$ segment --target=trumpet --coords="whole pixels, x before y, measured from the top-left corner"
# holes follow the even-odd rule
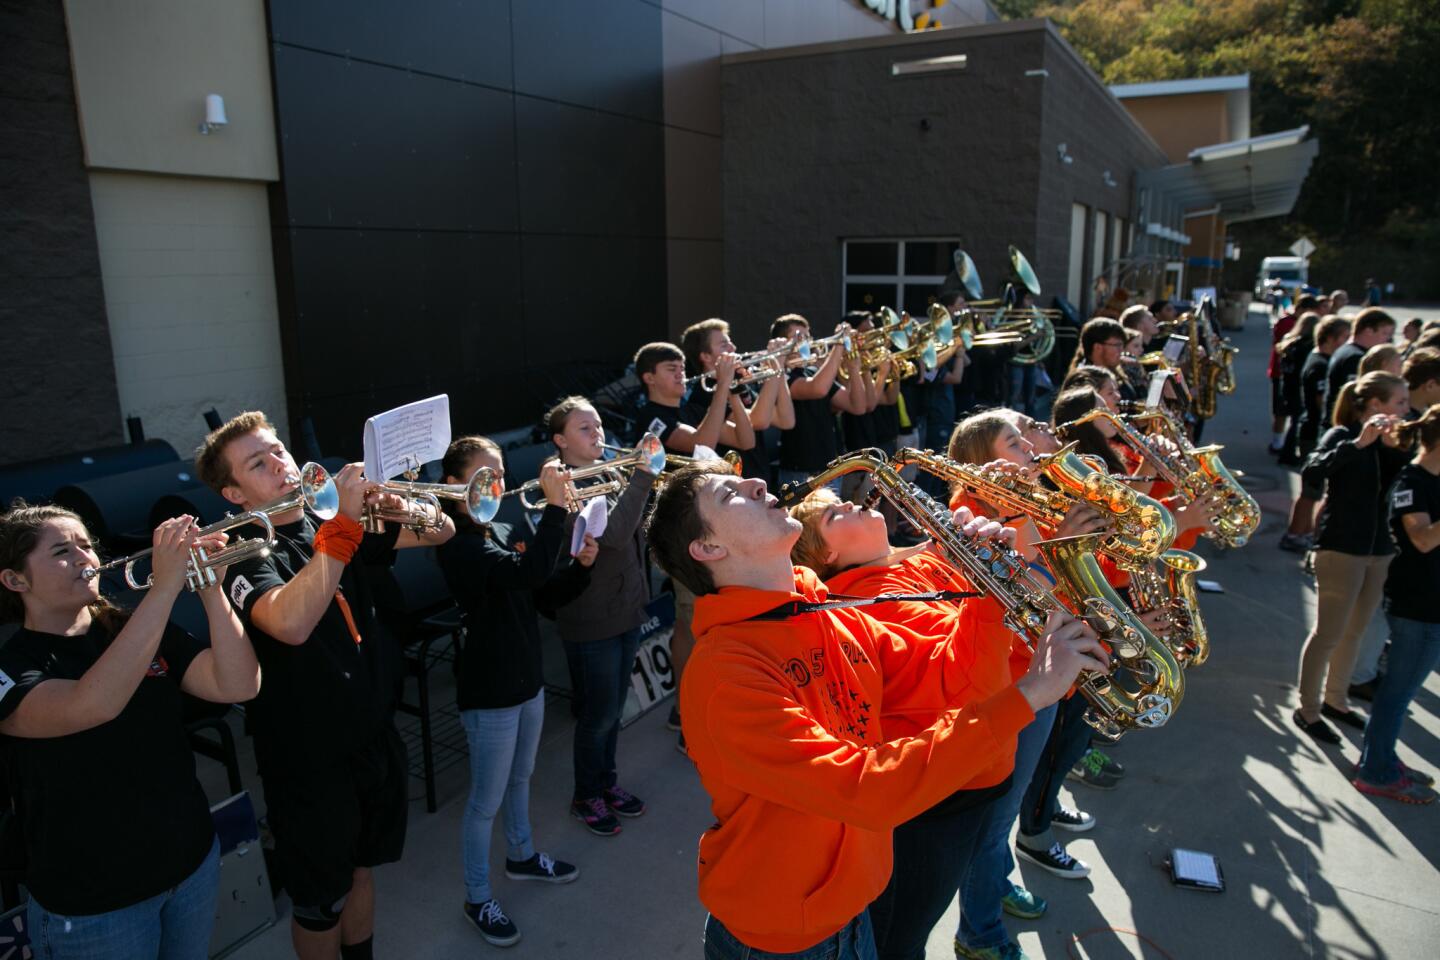
[[[186,566],[186,587],[192,591],[203,590],[219,582],[217,570],[233,563],[251,559],[262,559],[271,553],[275,537],[271,518],[304,506],[323,521],[334,517],[339,509],[338,492],[332,478],[319,463],[310,462],[301,467],[299,475],[290,475],[285,480],[298,486],[295,491],[246,512],[227,516],[196,531],[195,538],[202,538],[254,523],[262,527],[264,535],[258,538],[241,538],[213,553],[192,544]],[[137,579],[135,568],[138,562],[153,554],[153,548],[146,548],[131,555],[83,570],[82,575],[87,582],[116,567],[121,567],[126,585],[134,591],[149,590],[153,584],[153,573],[142,582]]]
[[[462,503],[467,514],[474,523],[483,524],[491,521],[498,510],[503,490],[498,474],[490,469],[482,467],[475,472],[466,484],[426,483],[390,480],[376,484],[376,490],[400,496],[404,502],[401,507],[387,508],[376,505],[367,506],[364,521],[367,532],[380,532],[385,521],[397,522],[419,533],[442,526],[444,521],[438,499],[446,499]]]
[[[811,342],[798,337],[773,350],[759,351],[741,355],[737,364],[731,386],[732,391],[746,385],[761,383],[782,375],[789,369],[806,365],[811,361],[813,354]],[[687,385],[697,385],[706,392],[713,392],[717,384],[714,371],[687,378]]]
[[[561,469],[566,491],[565,508],[574,513],[586,500],[621,492],[634,469],[642,467],[657,476],[663,472],[667,462],[667,455],[658,435],[646,432],[635,448],[621,448],[602,443],[603,449],[618,452],[618,457],[589,466]],[[541,488],[539,480],[533,479],[512,490],[505,491],[501,496],[515,496],[526,510],[534,511],[543,510],[548,504],[544,498],[537,495]],[[583,486],[577,485],[576,481],[597,478],[597,482]]]

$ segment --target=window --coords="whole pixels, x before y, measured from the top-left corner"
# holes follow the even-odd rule
[[[1082,296],[1084,291],[1083,264],[1087,208],[1084,204],[1074,203],[1072,209],[1068,271],[1067,298],[1078,310],[1082,308]]]
[[[931,239],[907,240],[851,240],[843,242],[843,283],[842,300],[845,310],[876,310],[886,305],[920,317],[936,298],[947,277],[953,274],[953,253],[960,248],[959,240]]]

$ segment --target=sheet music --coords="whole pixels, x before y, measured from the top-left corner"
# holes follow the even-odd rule
[[[408,470],[418,470],[424,463],[441,458],[450,442],[451,432],[448,395],[443,394],[405,405],[368,418],[364,426],[363,443],[366,476],[373,480],[390,479]]]

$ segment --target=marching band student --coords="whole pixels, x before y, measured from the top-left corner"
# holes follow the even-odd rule
[[[845,411],[840,414],[841,436],[844,449],[850,451],[881,447],[881,430],[889,430],[889,423],[881,412],[883,400],[888,396],[892,405],[899,392],[899,382],[885,384],[894,363],[887,353],[886,358],[872,370],[862,370],[858,385],[864,390],[866,412],[858,414]],[[857,472],[841,477],[841,497],[858,503],[869,489],[868,474]],[[841,320],[858,333],[874,329],[874,319],[868,311],[851,311]],[[890,435],[891,453],[894,449],[894,434],[898,434],[898,418],[893,418],[894,433]]]
[[[1400,349],[1391,343],[1382,343],[1371,347],[1365,353],[1357,367],[1357,376],[1362,376],[1367,373],[1375,371],[1387,372],[1398,376],[1403,374],[1403,359]]]
[[[867,399],[862,384],[858,352],[836,348],[831,350],[820,365],[796,369],[790,373],[790,391],[794,405],[796,422],[794,428],[782,432],[779,478],[781,484],[801,482],[820,470],[840,453],[835,414],[846,411],[857,414],[867,413]],[[809,321],[797,314],[786,314],[776,319],[771,325],[770,338],[789,340],[796,336],[808,337],[810,333]],[[848,367],[848,385],[839,383],[837,377],[842,362]],[[849,329],[843,323],[836,331]],[[833,488],[839,493],[838,482]]]
[[[927,935],[960,889],[962,915],[969,916],[975,906],[966,898],[962,882],[978,856],[987,825],[998,803],[1010,790],[1016,752],[1008,737],[993,763],[938,804],[894,829],[894,867],[890,883],[869,908],[880,959],[923,957]],[[821,488],[790,511],[804,527],[791,553],[793,563],[811,568],[834,594],[866,597],[970,589],[962,573],[932,547],[892,550],[883,515],[837,499],[830,491]],[[1012,684],[1012,644],[1024,645],[1003,626],[1003,612],[992,598],[969,598],[956,603],[894,602],[877,605],[870,613],[883,624],[897,623],[934,642],[950,641],[973,689],[950,700],[949,707],[985,700]],[[892,712],[882,706],[881,721],[887,737],[916,735],[937,718],[934,714]],[[957,956],[973,956],[957,942]],[[1002,901],[997,893],[994,908],[998,920]],[[1028,651],[1017,672],[1022,676],[1028,663]],[[1043,913],[1043,901],[1031,902]]]
[[[540,468],[539,481],[546,503],[532,538],[508,523],[476,524],[450,500],[443,501],[457,528],[456,535],[438,548],[435,555],[451,591],[463,612],[467,638],[458,663],[456,700],[469,749],[471,788],[462,823],[462,847],[466,893],[464,913],[490,944],[507,947],[519,941],[520,933],[493,894],[489,876],[490,843],[494,820],[503,802],[508,849],[504,873],[511,879],[569,884],[579,876],[577,867],[535,850],[529,814],[529,788],[544,719],[544,675],[534,593],[556,586],[554,574],[567,562],[565,486],[558,464],[551,460]],[[441,461],[445,484],[463,484],[484,467],[503,477],[504,463],[500,447],[486,437],[468,436],[453,440]],[[576,560],[583,574],[563,581],[571,592],[583,589],[599,548],[593,536],[586,534]],[[554,597],[551,606],[569,597]]]
[[[1430,803],[1436,799],[1433,775],[1409,768],[1396,757],[1395,746],[1409,703],[1440,660],[1440,610],[1434,600],[1440,582],[1440,490],[1440,405],[1431,405],[1419,419],[1396,427],[1401,447],[1419,443],[1415,457],[1400,471],[1389,493],[1390,526],[1399,551],[1388,569],[1384,590],[1391,643],[1387,671],[1380,680],[1374,696],[1370,722],[1365,732],[1361,759],[1352,783],[1362,792],[1414,803]]]
[[[1299,708],[1292,714],[1295,725],[1319,742],[1339,745],[1339,734],[1321,718],[1327,717],[1363,730],[1365,718],[1348,705],[1348,688],[1358,659],[1372,660],[1359,644],[1381,599],[1385,573],[1395,549],[1388,525],[1388,502],[1383,495],[1408,459],[1392,430],[1409,407],[1405,380],[1385,372],[1373,372],[1341,386],[1333,415],[1335,425],[1324,436],[1304,468],[1314,482],[1324,481],[1325,498],[1317,526],[1315,569],[1317,592],[1316,621],[1303,647],[1299,672]]]
[[[1406,413],[1406,420],[1419,419],[1430,407],[1440,402],[1440,348],[1416,348],[1407,358],[1401,374],[1407,382],[1411,410]]]
[[[617,816],[639,817],[647,810],[644,801],[619,786],[616,756],[621,715],[650,599],[642,521],[655,476],[643,466],[635,468],[620,495],[607,497],[609,517],[584,589],[556,610],[556,618],[581,706],[574,733],[573,754],[575,784],[570,813],[595,835],[610,837],[622,832]],[[605,431],[598,413],[585,397],[572,396],[562,400],[546,414],[545,427],[565,467],[588,467],[604,460]],[[723,375],[734,363],[725,362],[716,367]],[[567,522],[566,536],[572,536],[574,514]]]
[[[1070,371],[1083,364],[1096,365],[1112,371],[1118,371],[1127,338],[1125,327],[1117,321],[1105,318],[1093,318],[1082,326],[1076,352],[1070,364]],[[1138,399],[1128,380],[1116,372],[1115,376],[1123,399],[1131,400]]]
[[[152,537],[153,584],[133,611],[120,610],[101,597],[99,578],[85,579],[84,572],[101,564],[80,517],[57,506],[28,506],[18,500],[0,519],[0,622],[23,624],[0,651],[0,749],[27,860],[28,936],[36,957],[184,960],[206,956],[213,926],[219,871],[219,845],[181,715],[181,692],[220,704],[249,700],[261,686],[256,656],[222,589],[207,588],[199,593],[211,628],[208,647],[167,621],[173,604],[185,586],[190,546],[220,547],[224,534],[197,539],[192,516],[162,522]]]
[[[656,434],[669,450],[684,456],[694,455],[697,445],[740,450],[743,454],[756,448],[756,432],[740,391],[732,391],[738,359],[723,321],[712,321],[722,327],[702,327],[701,331],[721,350],[707,357],[698,348],[698,337],[691,337],[696,355],[687,361],[686,353],[666,342],[643,345],[635,356],[636,372],[644,387],[646,400],[636,416],[647,432]],[[671,641],[672,668],[677,686],[693,644],[690,622],[693,615],[694,597],[680,583],[673,583],[676,619]],[[715,377],[715,390],[708,394],[697,388],[686,401],[686,367],[699,368],[707,364]],[[666,724],[678,732],[677,749],[684,753],[684,740],[676,703]],[[773,395],[767,401],[773,413]]]
[[[1360,361],[1371,347],[1392,341],[1395,329],[1395,321],[1388,314],[1376,307],[1368,307],[1357,314],[1352,323],[1349,341],[1335,350],[1330,359],[1326,376],[1326,390],[1322,411],[1326,416],[1325,425],[1330,426],[1333,421],[1328,419],[1336,408],[1341,386],[1357,377]]]
[[[1297,466],[1303,462],[1296,449],[1304,413],[1303,386],[1301,376],[1305,362],[1314,351],[1318,326],[1321,320],[1321,314],[1309,310],[1298,318],[1294,328],[1278,343],[1281,408],[1290,420],[1278,462],[1287,466]]]
[[[691,755],[710,798],[717,823],[700,839],[700,897],[711,913],[706,929],[706,957],[721,958],[827,950],[826,956],[862,960],[876,957],[867,908],[890,876],[892,828],[929,808],[998,760],[1009,739],[1041,709],[1062,695],[1082,669],[1104,669],[1108,656],[1088,628],[1063,615],[1052,617],[1027,675],[994,696],[956,708],[969,685],[952,640],[938,645],[902,626],[881,624],[861,609],[826,609],[827,590],[809,569],[792,567],[790,552],[802,529],[758,480],[738,478],[717,464],[682,467],[663,487],[647,526],[660,566],[697,593],[697,648],[681,687],[682,711]],[[934,720],[913,736],[890,737],[878,715],[882,704],[888,713],[928,713]],[[999,526],[970,519],[964,533],[994,537]]]
[[[1312,295],[1306,294],[1299,297],[1292,311],[1283,311],[1271,330],[1272,346],[1267,367],[1267,375],[1271,385],[1272,437],[1268,450],[1273,454],[1278,454],[1284,441],[1286,428],[1283,396],[1281,392],[1281,361],[1279,345],[1305,313],[1314,312],[1323,315],[1328,311],[1321,308],[1320,299]]]
[[[1330,356],[1349,338],[1350,324],[1347,319],[1332,314],[1323,318],[1314,330],[1314,346],[1303,362],[1299,376],[1300,412],[1297,439],[1298,453],[1302,466],[1318,442],[1321,427],[1330,416],[1322,411]],[[1292,505],[1286,533],[1280,538],[1279,547],[1284,550],[1303,553],[1312,548],[1316,509],[1323,494],[1323,487],[1316,485],[1302,470],[1300,492]]]
[[[406,750],[393,723],[400,653],[378,626],[365,577],[350,561],[384,562],[394,549],[442,543],[454,533],[447,516],[438,528],[420,535],[391,523],[384,534],[366,534],[360,522],[366,506],[386,502],[358,463],[345,466],[334,479],[339,496],[339,514],[317,525],[301,506],[271,517],[276,539],[270,556],[231,564],[224,585],[250,636],[266,677],[259,696],[248,709],[278,865],[293,902],[291,933],[296,954],[302,958],[368,960],[372,952],[374,913],[373,867],[398,860],[403,852],[408,801]],[[197,473],[207,485],[245,511],[294,492],[299,469],[263,413],[251,411],[236,416],[208,435],[196,454]]]
[[[738,448],[741,458],[743,475],[769,479],[770,463],[763,432],[772,427],[783,430],[794,427],[794,410],[785,376],[777,376],[763,382],[758,391],[748,384],[737,391],[748,412],[748,418],[754,433],[754,444],[750,449]],[[730,337],[729,325],[722,319],[709,319],[692,325],[682,332],[681,349],[685,356],[687,375],[715,374],[717,360],[724,354],[736,354],[736,348]],[[699,429],[712,399],[704,390],[693,389],[681,408],[680,423]],[[785,345],[785,340],[770,340],[765,350],[772,351]],[[716,449],[722,456],[729,448],[723,441]]]

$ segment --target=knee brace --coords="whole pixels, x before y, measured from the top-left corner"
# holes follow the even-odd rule
[[[296,903],[291,907],[294,920],[301,928],[311,932],[322,933],[333,929],[339,922],[346,898],[342,897],[331,906],[307,906]]]

